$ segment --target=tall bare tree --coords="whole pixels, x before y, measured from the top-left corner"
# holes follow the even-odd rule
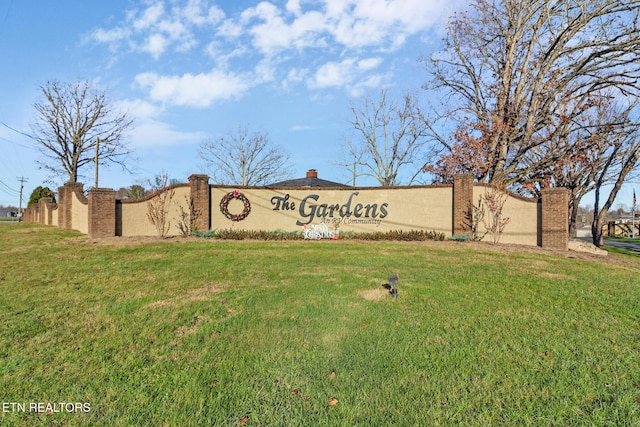
[[[428,87],[438,92],[446,102],[442,107],[459,125],[469,125],[468,133],[481,143],[481,150],[471,150],[485,158],[478,179],[484,181],[518,182],[533,171],[546,169],[564,156],[571,147],[567,144],[545,144],[565,130],[564,123],[576,123],[595,106],[593,100],[607,91],[621,97],[638,94],[640,72],[638,18],[640,11],[640,0],[472,0],[469,11],[454,16],[449,25],[445,51],[434,56],[429,63],[433,78]],[[450,143],[447,138],[439,137],[445,155],[456,154],[460,147]]]
[[[280,147],[272,143],[267,133],[250,133],[246,127],[240,126],[215,139],[209,139],[201,142],[199,155],[205,162],[215,182],[222,184],[231,184],[245,186],[255,186],[269,184],[289,177],[291,168],[289,155]]]
[[[637,118],[633,119],[629,118],[626,127],[620,128],[610,140],[607,150],[601,158],[602,165],[595,178],[594,191],[595,195],[594,208],[594,218],[592,224],[592,233],[593,243],[598,246],[603,246],[603,228],[605,224],[606,217],[626,179],[640,164],[640,125]],[[603,197],[602,190],[606,184],[613,184],[607,197]],[[601,199],[605,200],[601,206]]]
[[[31,126],[33,139],[45,158],[37,161],[41,167],[49,171],[52,177],[67,175],[69,182],[77,182],[83,167],[96,161],[96,144],[98,144],[97,157],[99,164],[115,163],[125,167],[131,151],[125,143],[126,132],[134,122],[124,113],[119,112],[107,100],[106,92],[92,89],[88,81],[65,83],[57,81],[50,81],[41,87],[42,98],[35,103],[36,117]]]
[[[544,169],[531,170],[519,183],[518,189],[527,195],[540,196],[540,189],[546,187],[564,187],[570,191],[569,206],[569,228],[570,236],[575,237],[577,232],[577,220],[580,203],[583,197],[595,189],[598,179],[605,185],[616,181],[621,170],[615,167],[607,167],[607,173],[601,175],[607,164],[607,158],[615,150],[618,155],[627,149],[634,149],[631,145],[615,148],[619,143],[621,135],[628,134],[635,127],[633,116],[638,104],[637,98],[628,97],[622,102],[611,96],[592,98],[592,108],[576,122],[565,120],[555,125],[558,131],[551,134],[549,139],[539,149],[534,151],[528,156],[534,164],[541,156],[558,149],[565,154],[553,164]]]
[[[401,184],[399,174],[402,169],[413,168],[408,184],[411,184],[423,164],[422,150],[427,144],[426,138],[428,127],[415,95],[408,92],[397,101],[391,99],[387,90],[382,90],[376,100],[371,95],[358,105],[352,102],[350,107],[353,117],[350,123],[356,134],[355,138],[347,142],[343,148],[345,161],[341,165],[354,174],[354,181],[357,173],[354,169],[360,168],[360,175],[372,177],[382,186],[391,186]]]

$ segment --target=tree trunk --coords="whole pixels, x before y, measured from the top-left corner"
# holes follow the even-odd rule
[[[570,238],[576,238],[577,236],[577,225],[578,207],[576,203],[575,204],[575,200],[571,207],[569,214],[569,234]]]

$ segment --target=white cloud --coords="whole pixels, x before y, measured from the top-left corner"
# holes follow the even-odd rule
[[[156,105],[142,100],[137,99],[135,100],[123,100],[116,103],[115,106],[122,111],[135,120],[141,120],[153,118],[161,113],[162,109]]]
[[[166,11],[163,1],[157,0],[141,11],[137,9],[128,11],[125,21],[122,25],[109,30],[97,29],[92,33],[91,38],[100,43],[109,43],[112,47],[116,47],[115,42],[128,40],[130,46],[137,50],[149,53],[155,60],[163,55],[173,45],[177,51],[186,52],[197,45],[197,38],[194,33],[197,28],[207,24],[212,26],[221,22],[225,16],[224,11],[215,6],[207,7],[208,0],[188,0],[183,7],[177,5]]]
[[[111,44],[125,39],[131,35],[131,31],[127,28],[119,27],[110,30],[98,29],[91,34],[91,38],[99,42]]]
[[[136,76],[136,83],[142,88],[148,91],[152,100],[161,102],[166,104],[202,108],[207,107],[219,100],[240,97],[250,86],[249,81],[238,75],[218,70],[214,70],[208,73],[193,74],[187,73],[181,76],[162,76],[155,73],[144,73]]]
[[[165,51],[168,41],[166,37],[161,34],[153,34],[148,37],[143,46],[142,50],[149,53],[156,59]]]
[[[172,125],[157,120],[149,119],[138,121],[130,136],[132,143],[135,148],[166,146],[175,146],[198,143],[208,136],[203,132],[183,132],[174,129]]]
[[[288,0],[286,6],[285,6],[287,11],[295,15],[299,15],[301,13],[301,9],[300,0]]]
[[[295,68],[290,70],[289,69],[286,80],[289,82],[295,83],[299,83],[305,80],[310,70],[306,69],[301,69]]]
[[[144,7],[129,11],[123,23],[115,28],[95,30],[92,36],[95,41],[116,46],[125,43],[132,50],[147,53],[156,61],[171,52],[184,54],[200,47],[205,54],[203,58],[185,57],[185,64],[194,64],[205,69],[214,68],[212,72],[185,69],[182,75],[164,76],[158,71],[138,75],[137,82],[150,92],[151,99],[178,105],[205,107],[218,100],[238,97],[252,86],[276,81],[284,87],[305,82],[311,88],[348,88],[352,91],[371,86],[377,81],[384,85],[390,71],[381,69],[389,55],[403,47],[410,38],[418,39],[444,23],[451,7],[466,0],[449,0],[444,6],[442,0],[304,0],[262,1],[231,16],[215,5],[215,0],[149,0]],[[178,64],[178,59],[171,57],[172,61],[159,64]],[[372,57],[360,59],[364,52]]]
[[[377,89],[384,88],[389,85],[388,80],[389,80],[388,76],[376,74],[368,77],[364,79],[359,81],[348,89],[348,91],[351,97],[358,97],[362,96],[368,92],[373,89]]]
[[[159,21],[161,17],[164,13],[164,6],[162,2],[159,2],[145,9],[140,18],[134,20],[132,24],[135,30],[140,31],[150,28]]]
[[[189,0],[186,6],[181,9],[176,7],[176,13],[184,17],[187,22],[190,22],[196,25],[213,24],[217,23],[224,19],[225,15],[224,11],[214,5],[207,8],[207,1],[199,0]]]
[[[353,81],[364,77],[365,73],[379,66],[382,62],[382,58],[369,58],[361,60],[351,58],[338,62],[330,62],[325,64],[319,68],[313,77],[309,82],[309,87],[317,89],[331,87],[342,87],[352,83]]]
[[[382,58],[377,57],[375,58],[368,58],[357,62],[357,66],[360,71],[367,71],[376,68],[381,65],[382,61],[383,62]]]
[[[318,69],[310,83],[311,88],[341,87],[350,81],[355,62],[355,59],[348,59],[341,62],[332,62],[325,64]]]
[[[234,39],[241,36],[244,31],[244,27],[238,23],[231,19],[227,19],[218,27],[217,31],[217,35],[230,39]]]
[[[290,128],[289,129],[290,132],[301,132],[314,130],[317,128],[316,127],[308,125],[295,125]]]
[[[128,99],[117,102],[114,106],[119,110],[126,113],[128,117],[134,120],[132,129],[129,133],[129,139],[135,148],[142,148],[162,146],[175,146],[196,143],[204,139],[207,135],[203,132],[185,132],[174,129],[173,125],[168,124],[158,119],[164,112],[163,106],[138,99]]]

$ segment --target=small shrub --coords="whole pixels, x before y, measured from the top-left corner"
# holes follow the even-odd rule
[[[182,237],[186,237],[192,234],[193,228],[194,230],[194,225],[201,214],[200,209],[197,209],[193,200],[190,196],[185,196],[185,204],[183,205],[182,203],[176,202],[178,209],[178,215],[179,215],[177,227]]]
[[[170,229],[171,223],[169,217],[169,209],[173,198],[175,194],[175,190],[169,187],[169,179],[166,173],[156,178],[159,190],[155,196],[147,202],[147,217],[150,223],[154,225],[159,236],[164,238]]]
[[[491,185],[484,196],[485,203],[489,214],[488,218],[483,218],[483,223],[491,238],[493,245],[497,244],[506,226],[510,221],[509,217],[503,218],[502,211],[508,197],[508,196],[503,186],[495,185]]]
[[[256,230],[243,230],[225,229],[223,230],[218,230],[215,234],[216,238],[228,240],[266,240],[273,241],[296,240],[302,240],[302,233],[298,231],[289,232],[281,230],[270,231]]]
[[[215,230],[200,231],[196,229],[192,230],[191,235],[196,237],[211,238],[215,237]]]
[[[386,232],[360,233],[350,232],[345,232],[341,233],[341,239],[361,240],[372,241],[425,241],[429,240],[436,241],[441,241],[445,240],[445,235],[442,233],[434,231],[414,230],[410,230],[406,231],[402,230],[394,230]]]
[[[464,234],[460,235],[453,235],[448,238],[448,240],[455,241],[467,241],[472,240],[472,238],[468,235],[467,234]],[[473,239],[473,240],[477,240],[475,239]]]

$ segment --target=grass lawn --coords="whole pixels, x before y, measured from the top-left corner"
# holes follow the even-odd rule
[[[28,224],[4,224],[0,230],[0,375],[1,425],[172,426],[423,426],[427,425],[592,426],[640,426],[640,263],[631,261],[595,261],[554,254],[452,242],[386,242],[322,241],[260,242],[177,239],[136,242],[125,239],[92,240],[75,232]],[[391,274],[399,274],[399,296],[394,302],[383,285]],[[40,402],[43,413],[29,410]]]

